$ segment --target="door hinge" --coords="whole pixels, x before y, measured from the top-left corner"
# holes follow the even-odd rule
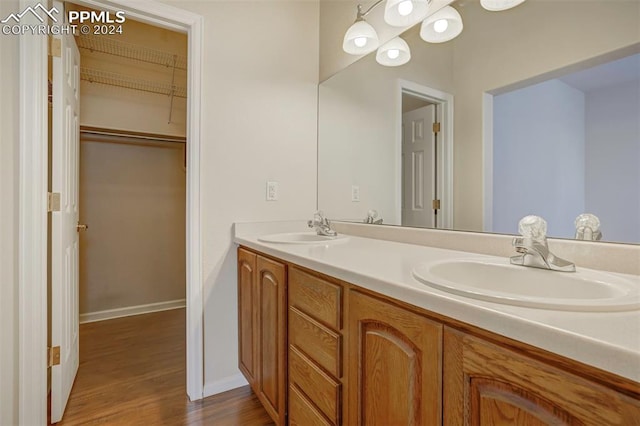
[[[61,57],[61,39],[60,39],[53,37],[49,37],[49,56],[56,57]]]
[[[433,122],[433,133],[439,133],[441,130],[441,124],[439,122],[435,122],[434,124]]]
[[[47,212],[55,212],[60,211],[60,193],[55,193],[49,192],[48,194],[47,205]]]
[[[56,347],[48,348],[47,358],[48,360],[48,366],[49,368],[53,366],[61,364],[60,363],[60,348],[61,347],[57,346]]]
[[[440,200],[433,200],[432,202],[432,206],[433,210],[439,210],[441,208],[441,204]]]

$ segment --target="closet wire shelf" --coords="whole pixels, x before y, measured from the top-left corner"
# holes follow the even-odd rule
[[[104,36],[80,35],[76,40],[79,48],[112,55],[139,61],[168,67],[183,70],[187,70],[187,57],[173,54],[169,52],[153,49],[148,47],[120,41]]]
[[[187,91],[186,87],[174,86],[169,83],[155,82],[134,78],[120,74],[85,67],[81,67],[80,72],[80,79],[86,81],[93,83],[103,84],[141,91],[169,96],[171,95],[182,98],[187,98]]]

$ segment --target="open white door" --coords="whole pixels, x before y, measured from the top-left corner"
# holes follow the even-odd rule
[[[435,154],[435,135],[432,124],[436,122],[436,105],[429,105],[403,114],[402,157],[403,200],[402,205],[402,225],[416,227],[436,227],[435,213],[432,207],[432,202],[435,198],[435,173],[436,169]]]
[[[51,248],[52,292],[51,337],[52,348],[60,347],[60,364],[52,367],[51,376],[51,423],[61,421],[79,365],[79,267],[78,263],[79,255],[79,207],[78,203],[79,183],[79,98],[80,56],[73,35],[54,36],[61,41],[60,57],[53,56],[53,103],[52,126],[52,193],[60,193],[60,210],[52,212]],[[53,3],[60,11],[64,10],[63,4],[57,1]]]

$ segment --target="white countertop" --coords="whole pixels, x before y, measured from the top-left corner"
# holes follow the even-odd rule
[[[315,245],[265,243],[257,240],[259,236],[281,232],[309,231],[303,222],[267,222],[247,224],[235,224],[235,242],[264,253],[431,311],[593,366],[640,383],[640,311],[618,312],[574,312],[520,307],[477,300],[440,291],[417,281],[412,275],[412,268],[424,262],[451,259],[488,259],[486,255],[352,236],[346,241]],[[627,278],[638,280],[637,276],[626,275]]]

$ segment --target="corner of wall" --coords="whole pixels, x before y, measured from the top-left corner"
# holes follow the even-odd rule
[[[18,351],[17,312],[15,308],[17,304],[18,237],[17,233],[18,203],[18,159],[19,151],[17,134],[18,124],[17,107],[19,99],[17,90],[19,77],[18,64],[18,37],[2,35],[0,39],[0,50],[4,58],[0,65],[0,86],[4,102],[0,103],[0,177],[0,198],[2,202],[0,213],[0,338],[3,343],[0,355],[0,425],[18,424]],[[18,11],[19,5],[18,1],[1,1],[0,6],[0,16],[5,16],[12,12]]]
[[[248,383],[242,374],[239,371],[237,374],[230,376],[214,381],[205,384],[203,397],[205,398],[211,396],[224,392],[237,388],[248,385]]]

